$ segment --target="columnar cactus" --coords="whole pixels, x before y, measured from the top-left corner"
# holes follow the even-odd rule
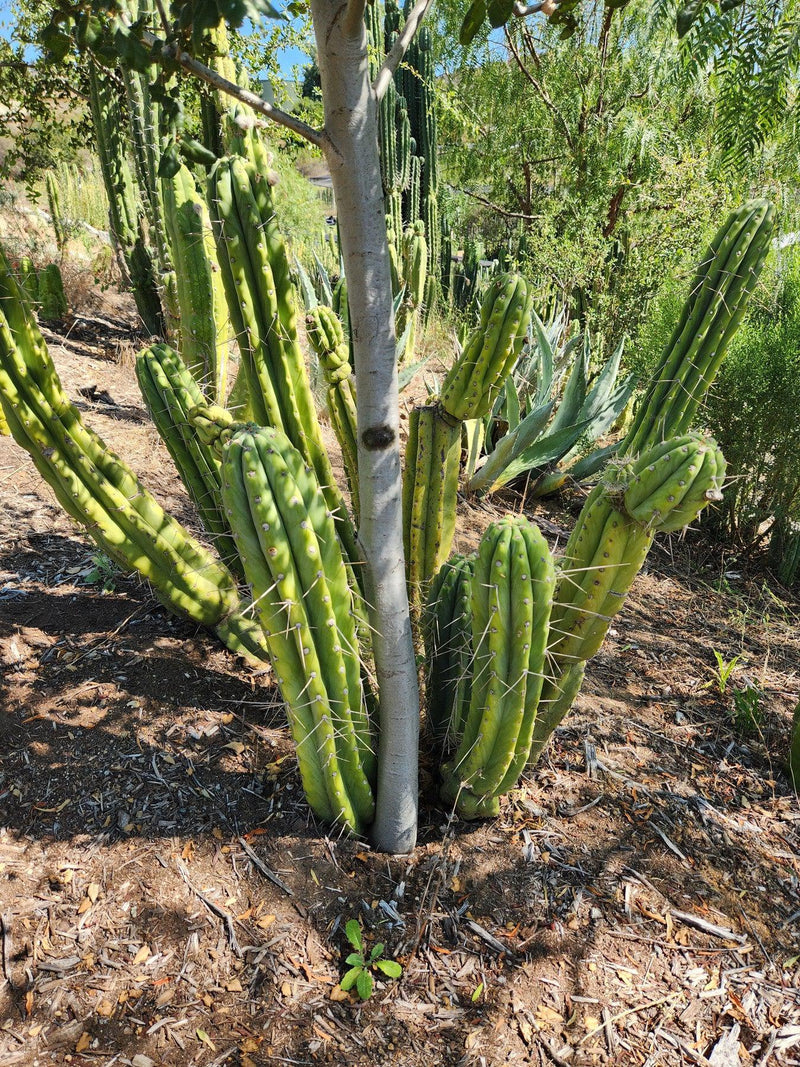
[[[178,327],[178,345],[183,361],[199,383],[208,398],[224,403],[227,395],[228,356],[231,330],[225,291],[206,202],[197,189],[194,178],[188,167],[182,164],[172,176],[161,178],[161,188],[172,258],[174,265],[179,314]]]
[[[238,592],[230,573],[172,517],[166,514],[133,473],[82,421],[78,412],[65,395],[43,339],[3,258],[0,254],[0,402],[15,440],[24,447],[66,511],[82,525],[103,551],[127,569],[135,569],[150,581],[157,596],[172,610],[203,625],[214,626],[239,608]]]
[[[417,328],[426,295],[427,265],[428,257],[424,223],[418,222],[406,230],[403,238],[402,259],[404,290],[403,298],[397,316],[396,328],[398,337],[406,337],[404,358],[413,357],[416,345]]]
[[[89,71],[90,102],[102,176],[108,197],[110,228],[114,242],[131,285],[135,302],[145,328],[152,334],[162,334],[164,326],[161,305],[152,257],[144,238],[134,182],[127,159],[123,117],[119,99],[106,74],[90,62]]]
[[[196,381],[177,353],[165,344],[157,344],[145,349],[136,358],[136,373],[139,386],[154,423],[172,458],[183,483],[197,507],[203,526],[212,537],[220,557],[235,570],[238,566],[238,559],[221,499],[221,462],[214,449],[203,441],[189,417],[193,409],[204,407],[204,397]]]
[[[491,525],[482,539],[470,582],[471,660],[470,701],[456,753],[442,768],[442,798],[466,818],[497,813],[499,797],[515,784],[527,761],[545,673],[546,655],[556,573],[551,553],[539,530],[523,518],[513,517]]]
[[[549,666],[531,751],[531,760],[535,763],[557,725],[568,712],[580,686],[585,662],[598,652],[614,616],[621,608],[657,532],[673,532],[693,521],[707,504],[720,500],[726,464],[714,440],[692,433],[652,447],[599,483],[589,496],[565,549],[551,622],[552,639],[548,650]]]
[[[312,809],[322,818],[360,833],[372,819],[374,811],[375,746],[362,689],[353,597],[332,516],[314,473],[283,433],[273,429],[246,428],[235,432],[223,448],[223,500],[235,527],[236,542],[290,720],[305,792]]]
[[[39,272],[37,285],[38,293],[38,302],[40,318],[45,322],[58,321],[64,318],[68,310],[68,305],[64,289],[60,268],[55,262],[47,265]]]
[[[210,207],[219,260],[232,321],[240,351],[240,374],[244,375],[247,397],[246,407],[236,415],[284,431],[315,472],[332,513],[336,516],[339,535],[351,560],[356,560],[355,536],[323,444],[297,330],[297,313],[288,257],[276,221],[269,174],[238,155],[221,158],[210,173]]]
[[[45,178],[46,190],[50,214],[59,253],[63,253],[66,243],[66,233],[62,214],[58,186],[54,174],[48,170]]]
[[[415,609],[420,607],[428,581],[433,577],[449,555],[455,530],[455,518],[461,447],[461,428],[459,423],[447,418],[438,403],[413,408],[409,416],[409,434],[406,446],[403,485],[404,544],[410,600]]]
[[[472,674],[472,630],[470,610],[471,584],[476,556],[455,555],[444,563],[433,579],[422,618],[422,635],[426,653],[426,706],[430,733],[447,747],[453,748],[463,733],[470,701]]]
[[[635,455],[656,441],[680,435],[688,429],[723,360],[728,343],[738,327],[761,271],[770,246],[775,214],[774,207],[765,200],[753,200],[732,212],[715,236],[695,275],[688,300],[652,378],[651,384],[619,449],[621,456]]]
[[[306,320],[307,335],[317,357],[328,385],[327,404],[330,419],[340,445],[354,513],[359,515],[360,503],[358,484],[357,432],[356,398],[355,385],[349,360],[349,349],[340,320],[332,309],[324,305],[319,305],[308,313]]]
[[[444,380],[440,397],[432,403],[411,411],[405,457],[403,491],[404,532],[409,595],[415,611],[424,600],[427,584],[450,554],[454,530],[460,456],[462,421],[480,417],[489,411],[520,352],[530,319],[531,300],[525,280],[517,275],[502,275],[490,288],[483,303],[480,323]]]

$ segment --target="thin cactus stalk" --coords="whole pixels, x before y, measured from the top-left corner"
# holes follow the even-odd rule
[[[221,559],[234,570],[238,568],[238,558],[221,498],[221,461],[213,448],[203,442],[189,418],[189,413],[204,404],[204,397],[196,381],[177,353],[165,344],[156,344],[142,351],[136,358],[136,374],[140,389],[153,421],[175,464],[180,477],[197,508],[202,524],[213,540]]]
[[[188,167],[182,164],[173,175],[160,179],[166,222],[175,269],[175,281],[179,314],[178,327],[179,347],[183,361],[200,385],[208,399],[224,403],[226,397],[230,325],[225,291],[206,201],[197,189],[194,178]]]
[[[796,706],[794,710],[789,753],[788,768],[790,779],[796,792],[800,795],[800,701]]]
[[[490,525],[481,542],[470,583],[470,606],[472,650],[470,702],[456,754],[442,766],[442,799],[466,818],[498,813],[500,796],[514,786],[527,761],[543,685],[550,619],[555,583],[555,569],[550,550],[538,529],[523,518],[515,517]]]
[[[221,158],[210,174],[210,206],[218,255],[232,321],[240,351],[241,369],[247,389],[247,405],[237,416],[284,431],[315,472],[332,513],[336,515],[338,532],[350,560],[357,560],[354,532],[324,447],[297,330],[297,312],[288,256],[275,217],[270,175],[239,156]]]
[[[223,447],[223,499],[234,524],[236,540],[281,691],[287,707],[305,793],[310,805],[318,816],[361,834],[374,816],[375,745],[362,690],[352,593],[330,510],[312,470],[282,432],[267,428],[238,430]]]
[[[108,197],[110,229],[126,278],[130,282],[135,302],[145,328],[152,334],[163,334],[164,325],[161,305],[152,257],[145,242],[133,178],[127,161],[123,118],[118,98],[106,75],[92,63],[89,68],[90,103],[103,180]]]
[[[412,611],[418,611],[424,600],[428,583],[449,556],[455,530],[455,517],[461,446],[461,428],[459,423],[445,417],[438,403],[413,408],[409,417],[409,433],[406,446],[403,482],[403,513],[404,545],[409,593]]]
[[[61,209],[59,189],[54,174],[48,170],[45,179],[45,183],[49,209],[58,251],[63,255],[67,240],[63,217]]]
[[[688,429],[722,362],[729,342],[738,327],[761,271],[770,246],[775,214],[773,205],[763,199],[745,203],[730,215],[715,236],[696,272],[689,297],[655,372],[650,386],[619,449],[620,456],[634,455],[656,441],[680,435]]]
[[[421,622],[422,635],[426,653],[426,706],[429,730],[445,747],[454,748],[463,733],[470,702],[472,675],[472,630],[470,610],[472,577],[476,558],[474,554],[470,556],[455,555],[445,562],[432,580]]]
[[[134,569],[149,580],[157,596],[172,610],[203,625],[215,626],[239,607],[238,590],[229,572],[173,518],[166,514],[133,473],[82,421],[78,412],[65,395],[43,339],[26,306],[4,258],[0,257],[0,402],[16,442],[27,450],[64,509],[78,521],[103,551],[127,569]]]
[[[426,290],[427,272],[427,247],[424,224],[418,221],[414,226],[407,229],[403,241],[403,266],[404,296],[398,313],[396,328],[398,337],[406,336],[405,349],[403,355],[404,359],[413,358],[416,347],[417,331],[423,308]]]
[[[351,497],[353,514],[358,515],[360,510],[360,500],[358,487],[357,426],[355,384],[349,359],[349,349],[340,321],[332,309],[323,305],[319,305],[308,313],[306,320],[307,335],[319,362],[328,385],[327,406],[332,426],[339,442]]]

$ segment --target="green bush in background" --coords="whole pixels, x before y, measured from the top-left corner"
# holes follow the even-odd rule
[[[739,545],[750,551],[762,545],[768,532],[786,534],[800,519],[800,250],[793,247],[776,256],[761,286],[761,301],[748,316],[730,346],[729,352],[707,401],[705,421],[725,452],[729,465],[729,481],[721,507],[708,518],[724,536],[731,536]]]

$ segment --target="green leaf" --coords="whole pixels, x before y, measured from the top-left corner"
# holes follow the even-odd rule
[[[486,0],[473,0],[464,18],[459,34],[459,41],[462,46],[466,46],[470,44],[480,29],[486,16]]]
[[[361,970],[356,981],[356,986],[358,993],[362,1000],[367,1000],[371,995],[373,988],[373,982],[372,975],[366,970]]]
[[[393,960],[380,960],[375,963],[375,967],[388,977],[395,978],[399,978],[402,973],[402,968],[400,964]]]
[[[502,26],[509,21],[513,12],[513,6],[514,0],[488,0],[487,10],[489,22],[492,27],[497,28]]]
[[[483,992],[484,988],[484,984],[482,981],[476,988],[473,992],[471,996],[471,1000],[473,1003],[477,1002]]]
[[[347,955],[345,962],[352,967],[354,965],[363,966],[364,962],[363,955],[359,952],[354,952]]]
[[[357,919],[352,919],[347,922],[345,929],[346,936],[351,945],[359,951],[363,953],[363,947],[362,932],[360,924]]]
[[[385,947],[384,943],[379,943],[375,945],[370,954],[370,961],[374,961],[377,957],[381,956],[383,952]]]
[[[365,973],[363,967],[359,966],[356,966],[347,971],[339,983],[340,987],[343,991],[348,991],[356,984],[362,974]]]

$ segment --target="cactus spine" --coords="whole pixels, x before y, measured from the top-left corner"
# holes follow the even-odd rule
[[[549,548],[538,529],[522,518],[507,518],[489,527],[481,542],[470,584],[470,607],[472,642],[471,686],[469,707],[456,754],[442,766],[442,799],[453,804],[464,818],[493,814],[499,810],[498,797],[514,785],[527,760],[544,677],[546,652],[556,573]]]
[[[361,511],[358,486],[357,417],[355,384],[349,359],[349,348],[339,319],[330,307],[319,305],[306,316],[307,335],[316,354],[328,385],[327,404],[331,422],[340,445],[352,503],[352,511],[356,516]]]
[[[375,775],[374,745],[362,689],[352,594],[330,509],[311,469],[281,431],[266,428],[240,430],[223,446],[223,500],[235,525],[236,541],[289,716],[305,791],[311,807],[320,817],[359,832],[372,820],[374,809],[372,786]]]
[[[0,401],[15,440],[25,448],[67,512],[81,524],[100,547],[125,568],[135,569],[150,580],[156,594],[170,609],[201,624],[214,626],[236,610],[240,599],[230,573],[161,508],[128,467],[82,422],[77,410],[66,397],[40,332],[30,317],[4,258],[0,256]]]
[[[276,223],[269,175],[239,156],[221,158],[210,174],[210,200],[212,220],[229,310],[240,349],[241,366],[247,389],[247,408],[240,415],[284,432],[315,472],[331,511],[337,518],[337,528],[350,560],[356,560],[355,537],[323,445],[308,377],[298,339],[296,308],[286,249]]]
[[[229,338],[229,319],[224,287],[205,199],[198,192],[193,175],[186,165],[181,165],[174,175],[162,178],[161,185],[167,227],[174,265],[179,314],[179,345],[183,361],[210,399],[224,402],[226,397]]]

